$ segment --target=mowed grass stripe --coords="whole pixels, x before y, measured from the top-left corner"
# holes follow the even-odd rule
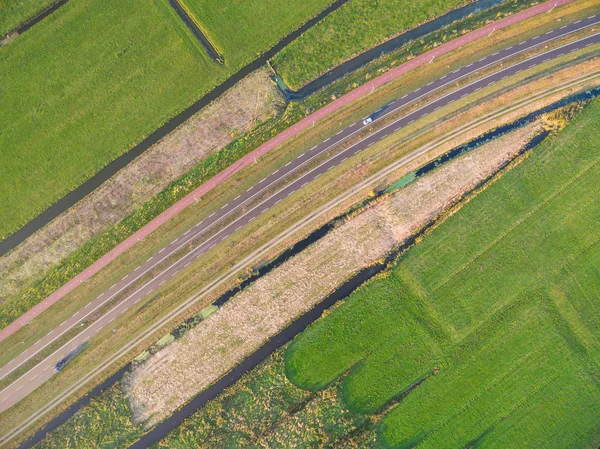
[[[330,384],[350,369],[343,382],[343,399],[351,410],[372,414],[400,396],[416,381],[425,379],[422,384],[409,393],[383,421],[379,442],[384,447],[489,447],[497,425],[512,429],[508,448],[520,441],[538,442],[532,447],[582,447],[600,438],[597,426],[586,417],[600,413],[600,390],[597,379],[598,341],[587,315],[598,316],[600,289],[597,270],[592,269],[600,237],[599,155],[595,149],[600,103],[597,99],[558,136],[542,144],[527,158],[471,200],[417,245],[406,253],[386,277],[375,280],[350,296],[344,304],[293,341],[286,355],[286,369],[291,381],[304,388],[317,389]],[[533,419],[521,426],[514,416],[523,416],[522,409],[538,410],[538,403],[552,403],[555,397],[565,397],[565,391],[580,391],[579,395],[569,396],[571,415],[547,414],[556,423],[570,429],[568,435],[554,440]],[[565,271],[572,273],[570,285],[586,292],[585,300],[575,301],[572,309],[567,298],[582,296],[576,291],[565,293],[560,287],[546,288],[565,278]]]

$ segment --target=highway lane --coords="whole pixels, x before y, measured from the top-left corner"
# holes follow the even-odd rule
[[[200,234],[207,231],[216,231],[187,253],[143,285],[64,345],[10,385],[0,393],[0,411],[4,410],[31,392],[54,374],[53,365],[81,343],[89,339],[123,313],[161,286],[196,259],[243,226],[322,174],[343,162],[363,149],[384,138],[389,134],[450,103],[506,77],[570,52],[598,42],[598,34],[547,52],[496,72],[440,98],[374,132],[348,148],[325,161],[296,180],[279,189],[265,200],[220,229],[214,229],[226,219],[266,190],[273,188],[320,155],[365,128],[361,120],[355,123],[298,157],[270,175],[230,202],[165,247],[94,300],[0,370],[0,376],[5,377],[67,331],[76,327],[98,309],[174,253],[180,250]],[[381,120],[401,108],[430,93],[502,60],[570,33],[597,24],[599,20],[595,15],[586,19],[520,43],[459,69],[407,94],[389,105],[373,123]]]

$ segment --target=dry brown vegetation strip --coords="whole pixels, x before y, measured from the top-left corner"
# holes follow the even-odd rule
[[[325,237],[239,294],[208,320],[199,325],[180,340],[160,351],[134,370],[129,381],[130,399],[136,420],[149,420],[148,425],[157,422],[216,380],[296,317],[311,308],[354,273],[381,258],[415,231],[455,202],[458,198],[516,154],[539,128],[539,124],[533,124],[487,144],[408,186],[342,224]]]
[[[284,102],[276,87],[270,80],[266,69],[260,69],[241,81],[219,99],[195,115],[180,127],[115,175],[101,187],[67,212],[36,233],[17,248],[0,259],[0,303],[17,294],[24,287],[38,280],[87,241],[110,226],[115,224],[163,190],[168,184],[190,170],[209,154],[226,146],[231,140],[251,130],[259,123],[275,115]]]

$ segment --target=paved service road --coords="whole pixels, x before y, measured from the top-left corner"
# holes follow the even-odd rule
[[[159,264],[184,247],[202,233],[210,230],[210,236],[198,241],[196,246],[130,294],[93,323],[6,388],[0,392],[0,412],[13,405],[55,374],[53,366],[75,348],[92,337],[126,311],[141,301],[203,254],[245,225],[307,184],[359,152],[405,126],[448,104],[495,82],[555,58],[596,43],[600,42],[600,33],[586,37],[497,71],[433,101],[379,129],[323,162],[285,186],[276,187],[319,156],[338,144],[401,108],[428,94],[500,61],[578,30],[598,24],[600,17],[592,16],[512,46],[452,72],[394,101],[375,113],[376,117],[367,126],[360,120],[296,158],[258,183],[173,241],[102,294],[6,365],[0,371],[0,378],[3,378],[35,356],[43,349],[68,331],[78,326],[92,314]],[[222,223],[227,218],[268,189],[275,191],[270,196],[227,224]]]

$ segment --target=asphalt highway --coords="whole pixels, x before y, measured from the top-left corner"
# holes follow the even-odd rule
[[[71,339],[0,392],[0,413],[29,394],[55,374],[53,366],[78,346],[96,335],[100,330],[110,326],[115,319],[147,297],[201,256],[244,226],[320,176],[356,154],[402,128],[450,103],[460,99],[487,86],[552,59],[600,42],[600,32],[593,35],[542,53],[518,63],[500,69],[491,74],[459,88],[376,130],[372,126],[391,114],[425,96],[456,81],[525,51],[600,22],[600,15],[594,15],[507,48],[441,77],[390,103],[372,115],[373,121],[365,125],[361,119],[307,151],[274,172],[228,203],[166,246],[65,321],[0,369],[0,379],[5,377],[28,361],[67,332],[82,325],[93,314],[139,280],[176,253],[180,252],[193,242],[194,247],[136,289]],[[372,130],[367,136],[319,164],[300,176],[296,173],[332,148],[360,132]],[[268,190],[274,192],[267,198],[245,211],[249,204]],[[296,180],[283,184],[296,176]],[[230,217],[238,212],[237,218]]]

